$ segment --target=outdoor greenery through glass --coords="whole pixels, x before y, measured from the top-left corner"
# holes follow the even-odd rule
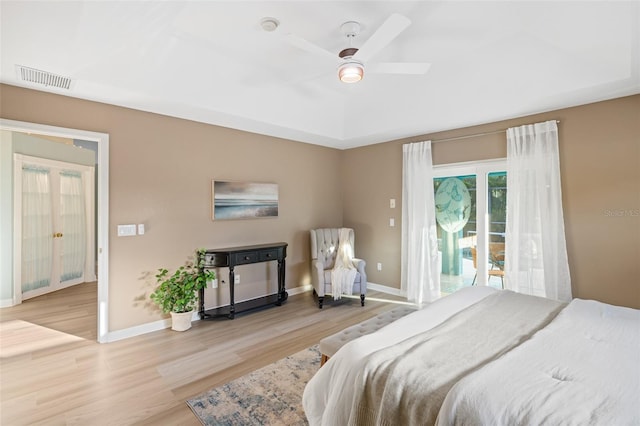
[[[488,174],[488,202],[489,224],[489,242],[505,242],[504,234],[506,230],[507,185],[507,177],[506,172],[494,172]]]

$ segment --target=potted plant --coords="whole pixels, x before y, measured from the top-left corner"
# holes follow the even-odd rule
[[[172,275],[166,268],[161,268],[155,276],[157,281],[158,286],[150,296],[151,300],[157,304],[164,313],[170,313],[172,318],[172,329],[178,331],[185,331],[191,327],[191,319],[198,300],[198,290],[206,288],[207,282],[216,278],[215,271],[204,269],[204,249],[199,249],[196,254],[197,262],[188,262],[183,266],[179,267]]]

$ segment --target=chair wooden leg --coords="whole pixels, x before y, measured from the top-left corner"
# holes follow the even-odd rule
[[[318,299],[319,309],[322,309],[323,307],[323,305],[324,297],[319,297]]]
[[[363,294],[360,295],[361,302],[361,306],[364,306],[365,304],[365,295]]]

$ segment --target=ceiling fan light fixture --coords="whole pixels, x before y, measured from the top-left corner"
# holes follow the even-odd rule
[[[364,72],[364,68],[363,64],[357,61],[353,60],[349,60],[341,64],[338,69],[338,76],[341,81],[345,83],[354,83],[359,82],[363,78]]]

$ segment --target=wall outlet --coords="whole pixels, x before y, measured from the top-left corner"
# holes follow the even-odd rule
[[[382,269],[382,263],[378,262],[377,265],[377,271],[381,271]]]
[[[389,225],[390,227],[394,227],[395,225],[395,220],[394,218],[390,218],[389,221]]]
[[[240,284],[240,274],[237,274],[237,272],[234,276],[234,284],[236,285]]]

